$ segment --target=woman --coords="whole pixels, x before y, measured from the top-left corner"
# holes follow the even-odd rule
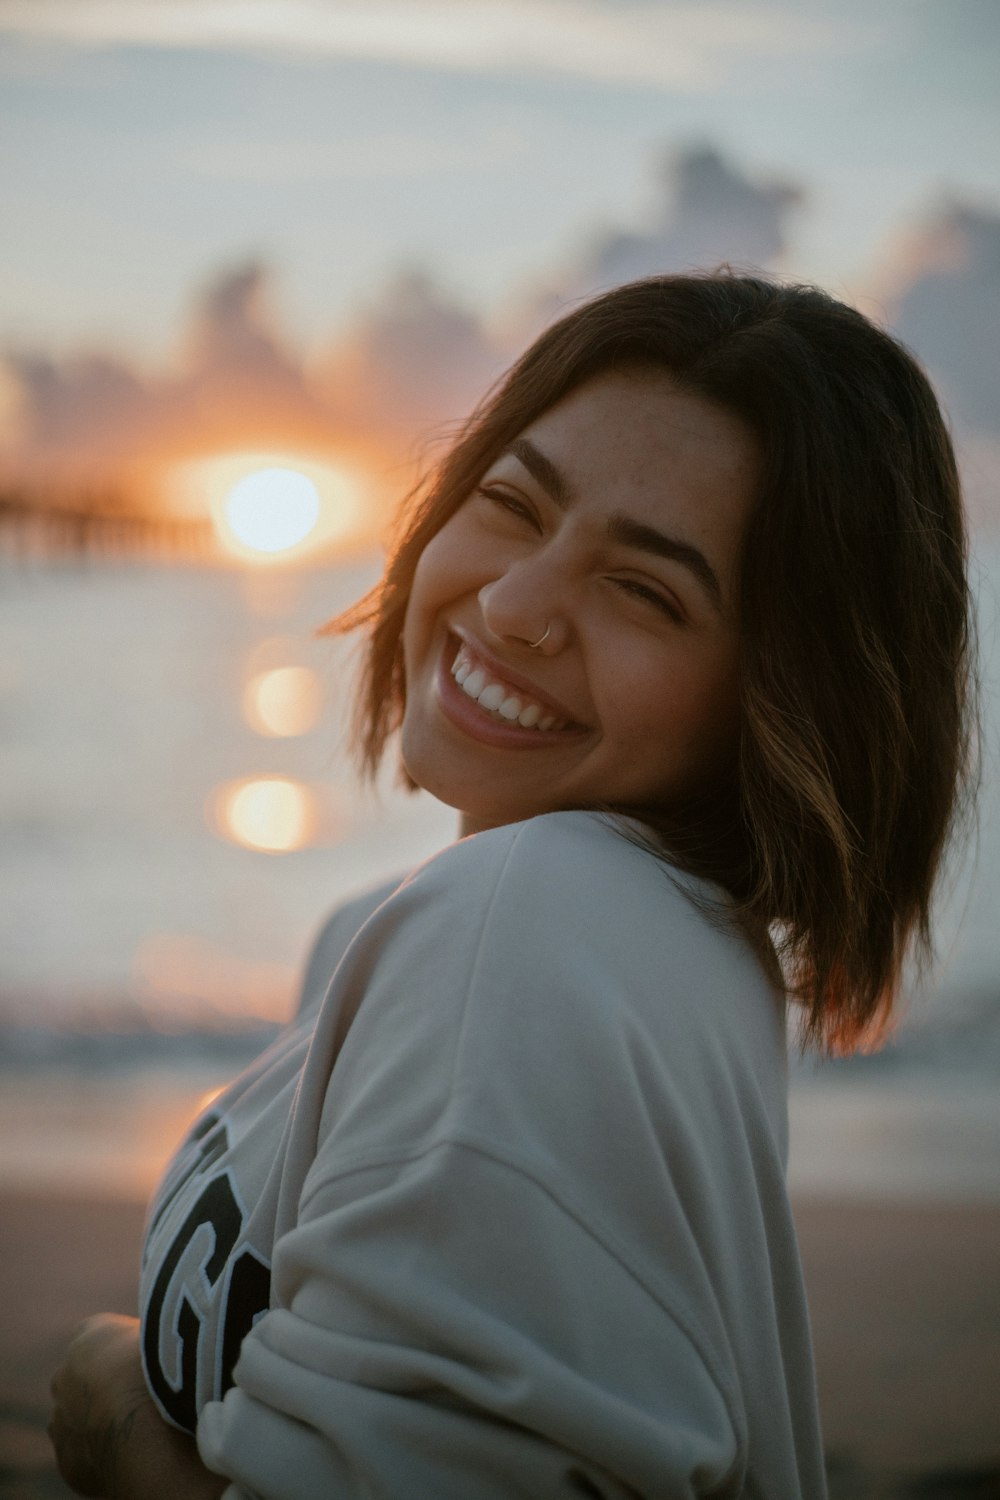
[[[298,1023],[196,1125],[153,1204],[142,1285],[143,1323],[105,1317],[85,1325],[55,1383],[54,1437],[64,1474],[82,1493],[215,1495],[276,1497],[822,1496],[824,1488],[806,1309],[785,1185],[784,999],[791,997],[812,1042],[841,1050],[871,1039],[889,1019],[907,953],[927,946],[930,893],[965,777],[968,742],[968,617],[962,515],[952,451],[933,394],[909,355],[859,315],[816,291],[728,275],[654,278],[601,295],[545,332],[476,415],[407,521],[381,586],[339,626],[370,631],[358,740],[370,773],[398,727],[407,778],[460,810],[463,839],[404,880],[336,913],[313,952]]]

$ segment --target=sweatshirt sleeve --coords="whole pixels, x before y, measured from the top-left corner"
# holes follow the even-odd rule
[[[687,928],[712,932],[684,900],[669,906],[659,874],[643,897],[647,858],[617,839],[606,849],[590,826],[556,823],[555,829],[499,830],[457,846],[401,888],[360,932],[333,981],[343,1004],[355,988],[364,998],[319,1106],[295,1221],[274,1247],[271,1307],[243,1342],[233,1387],[199,1416],[198,1444],[206,1465],[234,1480],[226,1499],[512,1500],[516,1497],[686,1497],[739,1495],[746,1462],[746,1432],[711,1256],[696,1216],[720,1210],[730,1221],[729,1180],[706,1155],[704,1119],[724,1116],[729,1105],[719,1085],[710,1110],[691,1113],[707,1093],[698,1069],[724,1077],[704,1046],[668,1017],[664,1037],[650,1035],[630,1007],[645,988],[655,1017],[664,1013],[659,955],[691,946]],[[624,882],[619,911],[608,913],[608,862],[618,860]],[[655,955],[642,934],[658,933]],[[314,1091],[307,1067],[301,1094]]]
[[[237,1481],[227,1495],[302,1500],[363,1496],[376,1500],[509,1500],[526,1497],[654,1495],[665,1500],[717,1492],[734,1462],[735,1442],[727,1406],[687,1333],[671,1321],[629,1271],[536,1180],[476,1147],[444,1141],[407,1159],[356,1170],[321,1185],[303,1207],[299,1224],[279,1245],[274,1266],[281,1300],[244,1342],[233,1390],[203,1413],[197,1434],[204,1461]]]

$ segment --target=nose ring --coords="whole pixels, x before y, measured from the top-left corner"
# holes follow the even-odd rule
[[[545,631],[535,642],[528,642],[529,649],[536,649],[542,645],[549,635],[551,628],[551,622],[549,622]]]

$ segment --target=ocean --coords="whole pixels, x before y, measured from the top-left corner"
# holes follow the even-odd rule
[[[263,1046],[295,1005],[297,976],[316,927],[341,898],[407,869],[454,837],[455,815],[424,795],[409,796],[387,780],[374,794],[354,781],[345,746],[353,651],[342,639],[316,637],[315,629],[366,590],[378,574],[374,557],[326,570],[227,570],[156,563],[6,560],[0,569],[0,1186],[146,1196],[173,1144],[201,1103]],[[998,644],[999,548],[976,553],[984,700],[983,783],[976,836],[956,853],[936,920],[940,961],[930,981],[914,986],[907,1018],[893,1042],[879,1055],[825,1064],[796,1057],[792,1065],[790,1183],[795,1193],[903,1200],[1000,1201],[1000,648]]]

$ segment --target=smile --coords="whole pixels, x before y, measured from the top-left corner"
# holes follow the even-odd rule
[[[544,706],[526,695],[523,690],[514,687],[493,675],[484,665],[480,664],[467,644],[462,643],[451,667],[451,674],[465,695],[486,711],[509,723],[517,723],[523,728],[536,730],[541,733],[556,732],[566,728],[569,721],[557,717]]]
[[[513,682],[503,676],[503,664],[477,648],[476,641],[465,639],[464,633],[448,633],[438,664],[434,690],[438,708],[454,728],[485,747],[501,751],[556,750],[576,745],[593,732],[586,725],[573,721],[559,705],[542,693],[534,694],[525,678],[512,671]]]

